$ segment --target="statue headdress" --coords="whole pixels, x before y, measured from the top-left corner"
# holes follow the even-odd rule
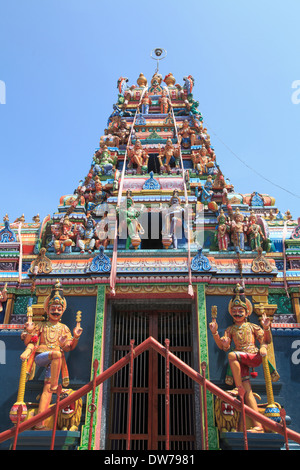
[[[236,306],[240,306],[246,309],[247,312],[247,316],[250,316],[252,312],[253,308],[253,307],[250,301],[245,297],[244,288],[239,284],[238,283],[234,289],[234,295],[232,299],[230,300],[228,308],[229,312],[230,312],[232,307]]]
[[[173,194],[170,200],[169,205],[172,206],[176,201],[177,200],[179,204],[181,204],[181,200],[179,196],[179,193],[177,189],[176,188],[173,192]]]
[[[234,218],[236,221],[238,217],[242,222],[244,220],[244,216],[240,211],[238,207],[235,212]]]
[[[68,215],[65,215],[61,220],[61,224],[64,225],[68,225],[68,226],[72,225],[72,223],[69,219]]]
[[[221,209],[217,218],[218,223],[220,223],[220,221],[223,222],[221,221],[226,221],[226,216],[223,209],[221,207]]]
[[[64,296],[60,281],[59,282],[58,278],[53,286],[50,294],[46,299],[44,303],[44,308],[47,312],[50,306],[50,305],[55,304],[61,305],[63,307],[63,311],[65,311],[67,304],[66,300]]]
[[[134,201],[132,197],[132,192],[129,188],[126,192],[126,197],[127,201],[130,200],[132,205],[134,205]]]

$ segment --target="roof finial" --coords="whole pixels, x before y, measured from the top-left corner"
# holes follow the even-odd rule
[[[156,73],[158,73],[159,69],[159,61],[165,58],[167,54],[167,52],[165,49],[161,48],[157,48],[153,50],[152,50],[150,55],[152,56],[150,57],[157,61],[157,66]]]

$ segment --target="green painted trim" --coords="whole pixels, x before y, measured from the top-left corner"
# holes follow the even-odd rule
[[[100,362],[98,367],[97,374],[98,375],[100,371],[101,360],[102,354],[102,341],[104,324],[105,302],[105,285],[99,285],[97,291],[97,297],[95,317],[95,326],[94,331],[93,350],[91,368],[91,381],[93,377],[93,365],[95,358]],[[88,408],[92,401],[92,390],[87,394],[86,407],[86,411],[85,422],[82,427],[81,434],[81,442],[78,450],[88,450],[88,445],[90,422],[90,413],[88,412]],[[91,448],[93,449],[95,445],[94,439],[95,437],[95,432],[97,424],[97,412],[95,412],[93,420],[92,443]],[[98,410],[98,392],[95,395],[95,400],[96,410]]]
[[[199,337],[199,353],[200,365],[203,361],[207,364],[206,371],[206,378],[209,379],[209,360],[208,349],[207,326],[206,303],[205,288],[205,284],[198,284],[197,287],[198,311]],[[207,408],[208,430],[208,436],[209,450],[219,450],[218,432],[215,425],[214,410],[214,399],[213,395],[209,392],[207,392]],[[203,415],[202,420],[203,425],[201,426],[204,432],[204,417]]]

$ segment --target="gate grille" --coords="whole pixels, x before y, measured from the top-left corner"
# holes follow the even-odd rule
[[[165,309],[157,309],[153,311],[143,308],[124,304],[113,307],[113,364],[129,352],[130,348],[130,340],[134,338],[135,346],[151,336],[163,344],[167,337],[170,341],[170,351],[177,355],[180,359],[192,367],[192,338],[191,309],[189,305],[169,307]],[[154,351],[146,351],[135,359],[133,373],[131,450],[164,450],[166,426],[165,419],[165,359]],[[194,399],[192,380],[171,364],[170,369],[170,450],[193,450],[195,446]],[[129,364],[113,377],[111,387],[109,436],[109,445],[111,450],[122,450],[126,449]]]

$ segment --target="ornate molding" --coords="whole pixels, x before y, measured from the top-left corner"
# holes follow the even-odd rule
[[[216,285],[207,285],[206,288],[206,295],[233,295],[234,291],[235,285],[218,286]],[[268,287],[262,286],[250,286],[252,287],[247,287],[245,288],[245,292],[246,296],[253,295],[268,295],[269,290]]]
[[[187,294],[187,285],[159,285],[155,284],[139,285],[130,285],[117,285],[115,289],[116,295],[127,294],[164,294],[168,293],[179,294]],[[110,295],[110,287],[106,286],[106,293]],[[196,291],[196,286],[194,286],[194,291]]]
[[[52,270],[52,264],[50,260],[46,255],[46,248],[41,248],[39,254],[36,259],[32,261],[29,271],[33,274],[49,274]]]
[[[252,263],[251,270],[255,273],[270,273],[274,270],[276,273],[276,266],[273,266],[269,260],[263,255],[262,248],[258,248],[257,250],[258,254],[256,258],[252,260],[254,261]]]
[[[93,296],[97,295],[97,291],[98,287],[97,285],[90,286],[88,285],[84,285],[68,286],[64,285],[63,287],[65,296]],[[47,286],[37,286],[36,289],[36,295],[39,296],[48,296],[51,291],[51,285]]]

